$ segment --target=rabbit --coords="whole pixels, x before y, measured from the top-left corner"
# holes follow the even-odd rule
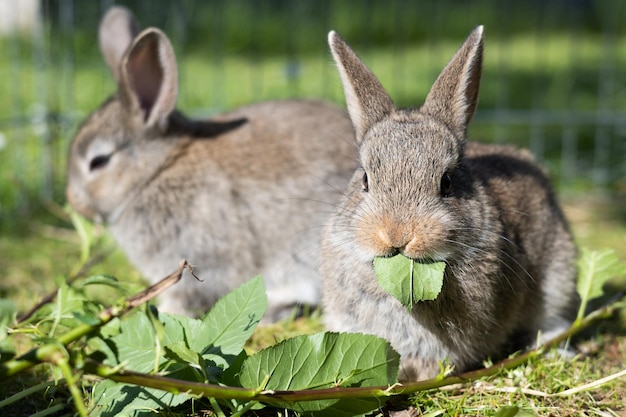
[[[86,218],[103,222],[129,259],[148,280],[155,282],[173,272],[182,258],[188,259],[201,282],[185,272],[183,279],[159,300],[159,311],[197,316],[209,309],[219,298],[254,276],[262,274],[267,290],[268,306],[264,321],[272,322],[292,313],[297,306],[319,304],[320,294],[318,268],[321,231],[356,167],[357,155],[352,126],[346,111],[335,105],[315,100],[297,100],[271,101],[249,105],[205,121],[191,120],[175,109],[178,90],[176,59],[171,43],[163,32],[155,28],[148,28],[137,34],[139,26],[131,12],[123,7],[112,7],[102,20],[99,31],[101,50],[118,86],[117,91],[86,119],[79,128],[69,150],[66,196],[71,207]]]
[[[575,315],[578,299],[575,282],[576,250],[569,227],[545,173],[527,150],[467,141],[466,131],[476,109],[481,72],[483,47],[483,26],[476,27],[439,75],[420,109],[397,109],[379,81],[336,32],[329,32],[329,45],[340,75],[360,154],[360,166],[353,175],[344,197],[323,233],[321,255],[322,303],[325,325],[330,331],[368,333],[387,339],[401,357],[400,381],[433,378],[448,363],[455,373],[473,369],[489,358],[497,358],[537,342],[538,332],[547,340],[569,326]],[[373,258],[394,256],[399,254],[418,261],[445,261],[443,286],[436,300],[416,302],[410,310],[379,287],[373,266]]]

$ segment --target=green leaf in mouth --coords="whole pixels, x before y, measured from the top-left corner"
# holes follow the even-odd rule
[[[400,254],[392,257],[376,257],[373,262],[375,272],[379,285],[386,291],[401,302],[406,307],[410,310],[415,303],[423,301],[435,300],[441,291],[446,264],[443,262],[420,262]]]

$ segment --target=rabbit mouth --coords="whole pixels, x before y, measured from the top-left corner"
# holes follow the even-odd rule
[[[416,258],[412,257],[407,257],[417,263],[422,264],[433,264],[442,262],[446,263],[446,259],[444,259],[440,257],[420,257]]]
[[[392,248],[387,252],[379,257],[390,258],[399,255],[405,256],[407,258],[412,260],[417,263],[424,264],[431,264],[441,262],[447,263],[447,258],[445,254],[435,253],[429,255],[423,256],[412,256],[408,254],[403,250],[399,248]]]

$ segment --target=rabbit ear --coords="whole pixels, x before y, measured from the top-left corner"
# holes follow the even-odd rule
[[[356,55],[339,35],[332,30],[327,37],[331,51],[338,68],[342,80],[347,107],[356,133],[356,138],[359,143],[370,126],[394,111],[395,107],[391,99],[377,78]]]
[[[421,112],[443,121],[460,137],[465,137],[466,129],[472,118],[476,109],[482,66],[483,42],[483,26],[478,26],[473,30],[464,43],[438,77],[431,89],[422,107]]]
[[[119,6],[111,7],[101,21],[98,35],[100,48],[105,60],[116,80],[119,82],[119,69],[121,60],[124,54],[140,30],[140,26],[131,12],[127,8]]]
[[[143,120],[148,128],[158,123],[163,124],[169,115],[175,109],[178,91],[178,77],[176,60],[172,45],[165,34],[156,28],[150,28],[143,31],[136,39],[124,57],[120,69],[120,89],[132,111],[138,108],[142,112]]]

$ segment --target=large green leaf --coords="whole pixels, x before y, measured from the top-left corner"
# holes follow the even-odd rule
[[[273,390],[294,390],[328,388],[339,386],[345,387],[390,385],[396,383],[400,356],[391,348],[387,341],[371,335],[357,334],[318,333],[313,335],[295,337],[261,351],[245,360],[241,370],[240,381],[243,387]],[[272,405],[293,409],[305,415],[355,416],[365,414],[379,407],[383,401],[379,397],[370,399],[342,399],[318,401],[306,401],[295,403],[285,403],[277,402]]]
[[[442,289],[443,283],[444,273],[446,265],[444,262],[431,262],[427,263],[419,262],[399,254],[393,257],[376,257],[374,260],[374,269],[379,285],[386,291],[401,302],[405,306],[410,310],[416,302],[436,299]]]
[[[203,332],[190,336],[190,348],[205,353],[210,350],[213,354],[217,348],[222,355],[237,356],[242,350],[246,342],[252,334],[267,309],[267,300],[265,286],[261,277],[257,277],[244,284],[239,288],[217,302],[207,315],[202,320]]]
[[[258,277],[247,282],[217,302],[210,312],[202,320],[168,314],[160,314],[156,323],[146,314],[135,314],[113,325],[118,327],[110,332],[111,336],[100,340],[99,353],[106,356],[105,363],[114,366],[122,363],[125,369],[141,372],[151,372],[157,365],[161,372],[175,378],[203,382],[206,376],[211,382],[217,382],[223,371],[236,361],[244,346],[265,311],[267,303],[263,281]],[[105,381],[95,387],[93,396],[102,416],[134,416],[153,415],[152,410],[170,408],[181,404],[192,397],[185,394],[174,394],[154,389]],[[106,327],[102,333],[108,334]]]
[[[155,360],[159,365],[165,360],[157,355],[156,333],[150,319],[147,315],[138,312],[121,321],[119,325],[119,333],[112,337],[101,341],[100,353],[107,355],[105,363],[115,366],[122,363],[125,369],[141,372],[151,372],[155,366]],[[95,386],[92,395],[95,402],[99,407],[96,411],[101,416],[146,416],[153,415],[149,411],[180,405],[190,398],[186,395],[174,395],[164,391],[105,380]],[[168,336],[175,333],[170,326]]]
[[[577,263],[578,271],[577,291],[581,299],[581,303],[577,318],[580,319],[584,316],[587,304],[591,300],[603,295],[603,287],[606,283],[610,279],[622,276],[626,273],[626,266],[621,263],[614,250],[610,249],[601,251],[593,251],[583,248],[582,254]]]
[[[97,384],[92,395],[98,407],[91,414],[106,417],[150,417],[156,415],[156,410],[174,407],[184,403],[192,397],[185,394],[175,395],[165,391],[133,385],[117,383],[110,380],[106,380]]]

